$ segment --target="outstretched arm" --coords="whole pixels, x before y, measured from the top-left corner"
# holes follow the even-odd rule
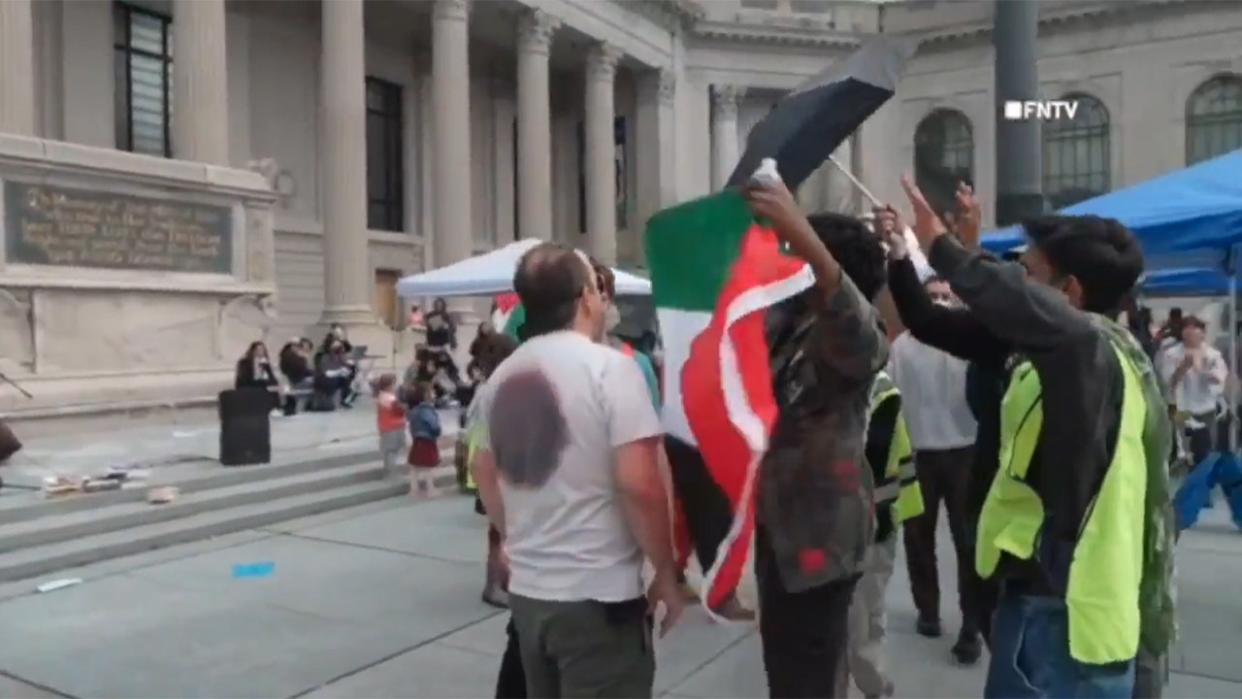
[[[756,217],[770,221],[775,232],[799,258],[807,262],[814,274],[823,309],[815,330],[822,340],[816,344],[824,349],[823,361],[847,378],[868,378],[883,365],[887,357],[887,342],[876,310],[842,270],[840,265],[817,235],[783,183],[779,182],[765,186],[754,186],[745,191]]]
[[[951,237],[918,188],[906,176],[901,180],[915,213],[914,231],[933,268],[950,283],[954,291],[970,308],[975,317],[999,338],[1012,343],[1020,349],[1039,351],[1051,349],[1068,338],[1091,329],[1091,324],[1086,315],[1071,306],[1064,296],[1051,288],[1028,280],[1024,269],[1019,265],[1003,262],[984,252],[968,250]]]

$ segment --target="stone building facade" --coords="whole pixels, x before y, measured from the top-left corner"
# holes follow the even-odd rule
[[[378,355],[409,351],[395,279],[527,236],[570,242],[624,267],[642,267],[641,228],[647,216],[665,205],[709,192],[728,175],[751,128],[784,93],[877,33],[917,35],[921,45],[897,94],[836,156],[881,199],[896,200],[898,174],[913,170],[930,185],[966,176],[985,194],[995,191],[991,2],[786,0],[145,0],[5,0],[0,15],[0,180],[4,181],[0,275],[0,370],[32,388],[34,402],[0,393],[0,412],[33,414],[119,405],[161,404],[209,396],[229,382],[234,361],[253,338],[278,346],[291,335],[319,335],[327,323],[340,322]],[[1039,75],[1045,97],[1072,96],[1085,104],[1074,121],[1045,126],[1045,185],[1057,204],[1133,183],[1242,144],[1242,4],[1188,0],[1041,2]],[[853,185],[828,166],[798,193],[807,208],[850,209],[862,203]],[[112,235],[112,247],[88,239]]]

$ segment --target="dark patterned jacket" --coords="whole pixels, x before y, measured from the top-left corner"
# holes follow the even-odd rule
[[[873,480],[864,455],[871,382],[887,361],[888,343],[877,311],[844,274],[840,288],[820,305],[801,297],[769,311],[768,336],[773,358],[774,386],[780,413],[768,452],[760,466],[758,520],[771,545],[785,589],[798,592],[861,573],[866,548],[874,539]],[[808,294],[821,293],[815,287]]]

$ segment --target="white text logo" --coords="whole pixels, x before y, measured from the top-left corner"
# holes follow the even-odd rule
[[[1036,119],[1046,121],[1065,119],[1075,119],[1078,107],[1077,100],[1032,100],[1022,101],[1012,100],[1004,102],[1003,113],[1005,120],[1023,120]]]

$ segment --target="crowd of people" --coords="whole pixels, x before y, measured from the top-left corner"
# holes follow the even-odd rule
[[[970,187],[962,186],[948,212],[936,212],[915,185],[903,179],[913,217],[908,222],[935,275],[919,278],[895,207],[878,208],[871,223],[839,214],[804,215],[782,183],[753,184],[743,192],[753,211],[815,273],[815,286],[768,311],[768,333],[779,418],[760,472],[754,559],[764,665],[772,697],[845,696],[851,678],[865,697],[891,696],[896,689],[884,658],[884,599],[899,537],[904,542],[920,635],[942,635],[935,534],[942,501],[954,543],[962,624],[950,653],[958,663],[973,664],[990,647],[985,697],[1158,697],[1173,631],[1171,581],[1173,536],[1168,471],[1173,450],[1166,384],[1191,430],[1208,419],[1206,398],[1223,381],[1217,356],[1203,348],[1199,323],[1182,323],[1180,351],[1169,347],[1158,362],[1119,318],[1132,303],[1145,262],[1134,236],[1115,220],[1086,216],[1043,216],[1023,224],[1029,243],[1017,262],[999,259],[980,249],[980,212]],[[672,504],[689,493],[672,493],[658,414],[661,385],[632,352],[608,338],[616,319],[606,269],[579,251],[551,243],[535,247],[521,259],[514,285],[526,313],[517,348],[507,347],[478,369],[481,383],[467,413],[468,458],[490,528],[486,598],[512,610],[497,697],[651,696],[655,665],[652,637],[676,625],[690,599],[674,549]]]
[[[273,367],[266,344],[260,341],[253,342],[236,364],[234,389],[261,389],[270,393],[274,408],[279,407],[285,415],[295,415],[302,406],[311,411],[331,411],[339,408],[351,408],[357,397],[358,357],[342,326],[333,324],[318,349],[308,338],[294,337],[282,347],[278,356],[278,371]]]

